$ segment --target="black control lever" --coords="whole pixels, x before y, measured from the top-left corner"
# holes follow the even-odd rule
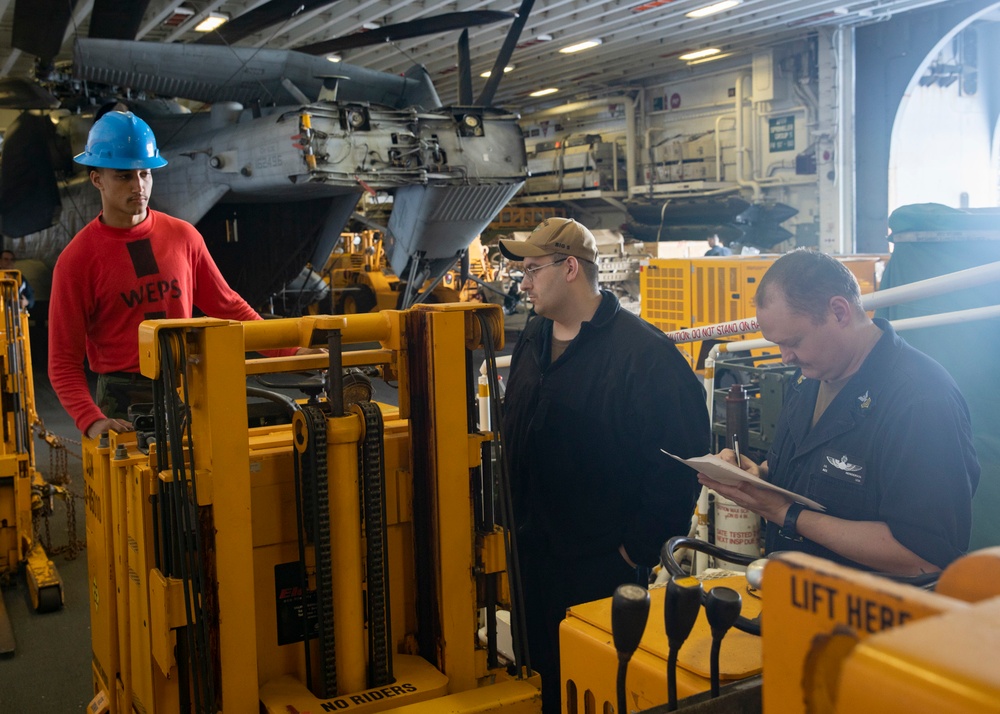
[[[696,621],[701,605],[702,585],[696,578],[688,576],[673,576],[668,583],[664,601],[664,615],[665,629],[669,645],[669,652],[667,664],[668,699],[668,711],[675,711],[677,707],[676,669],[679,650],[689,635]]]
[[[719,696],[719,656],[722,639],[736,621],[740,614],[742,603],[741,595],[731,588],[720,586],[714,588],[707,593],[705,605],[706,616],[711,628],[712,642],[710,661],[710,671],[711,693],[712,698]]]
[[[636,584],[623,584],[616,589],[612,601],[611,620],[613,640],[618,657],[617,692],[618,712],[626,712],[626,676],[629,661],[639,645],[648,617],[650,597],[646,589]]]
[[[683,576],[687,574],[674,557],[674,551],[683,548],[688,548],[717,557],[728,562],[748,566],[758,559],[751,556],[725,550],[718,547],[696,539],[683,536],[675,536],[668,540],[661,549],[661,561],[663,565],[671,575]],[[750,620],[744,617],[738,617],[735,623],[735,627],[751,635],[760,636],[760,624],[759,619]],[[702,599],[703,604],[707,601],[704,595]]]

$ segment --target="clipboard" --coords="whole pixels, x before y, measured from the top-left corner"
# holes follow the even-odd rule
[[[753,476],[732,464],[721,459],[717,455],[708,454],[704,456],[685,459],[660,449],[662,453],[692,468],[696,471],[705,474],[714,480],[727,485],[736,485],[742,482],[748,482],[755,486],[778,492],[817,511],[825,511],[826,507],[815,501],[772,484]]]

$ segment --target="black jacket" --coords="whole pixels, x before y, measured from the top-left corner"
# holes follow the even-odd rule
[[[876,317],[876,323],[884,333],[861,366],[832,401],[814,427],[810,425],[820,383],[801,377],[786,390],[785,401],[767,459],[770,482],[820,502],[831,516],[856,521],[880,521],[887,524],[896,540],[925,560],[943,568],[968,550],[972,521],[972,499],[978,485],[981,471],[974,448],[968,406],[954,381],[943,367],[899,337],[889,323]],[[791,540],[780,536],[779,524],[767,524],[765,550],[800,550],[861,569],[869,569],[809,540]]]
[[[557,557],[585,560],[615,552],[622,543],[633,562],[649,566],[656,564],[661,546],[670,536],[687,533],[699,489],[694,471],[659,452],[661,448],[684,457],[706,454],[710,445],[710,428],[703,387],[672,342],[662,332],[622,308],[612,293],[603,292],[600,308],[556,362],[550,365],[552,322],[540,317],[529,322],[514,349],[505,400],[504,437],[509,457],[520,548],[543,548]]]

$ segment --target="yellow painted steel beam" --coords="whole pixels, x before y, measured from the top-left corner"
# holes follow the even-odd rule
[[[247,445],[247,411],[243,365],[245,358],[244,332],[240,323],[228,323],[197,332],[199,353],[192,354],[190,348],[191,414],[195,471],[211,472],[216,483],[212,512],[215,535],[215,563],[217,587],[221,696],[223,710],[231,712],[255,711],[257,704],[254,686],[248,686],[248,674],[256,672],[257,656],[255,589],[253,568],[249,567],[253,557],[249,455]]]
[[[365,613],[362,583],[364,579],[363,566],[363,545],[360,508],[360,487],[358,463],[358,444],[362,434],[361,419],[357,414],[332,418],[327,421],[327,463],[328,467],[332,579],[333,583],[334,633],[337,655],[336,663],[338,691],[355,692],[366,688],[367,660],[365,654]]]
[[[481,673],[476,671],[472,635],[477,629],[476,594],[472,507],[469,484],[468,431],[466,405],[467,384],[464,364],[457,364],[453,344],[463,344],[467,336],[465,316],[462,312],[427,312],[427,338],[423,343],[428,350],[427,359],[431,401],[430,412],[434,415],[430,435],[433,440],[430,451],[437,488],[436,495],[438,548],[441,637],[444,643],[442,660],[443,670],[449,678],[449,694],[474,688]]]
[[[119,643],[116,595],[118,570],[115,566],[113,539],[115,514],[112,505],[109,463],[110,446],[107,437],[101,440],[84,438],[82,454],[86,516],[86,530],[88,570],[88,587],[92,652],[92,668],[95,692],[103,692],[111,714],[117,714],[119,710],[116,694],[116,678],[121,666]]]

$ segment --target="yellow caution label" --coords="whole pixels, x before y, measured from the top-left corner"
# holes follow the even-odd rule
[[[108,696],[104,690],[100,690],[91,701],[88,705],[86,711],[90,714],[103,714],[109,711],[110,705]]]

